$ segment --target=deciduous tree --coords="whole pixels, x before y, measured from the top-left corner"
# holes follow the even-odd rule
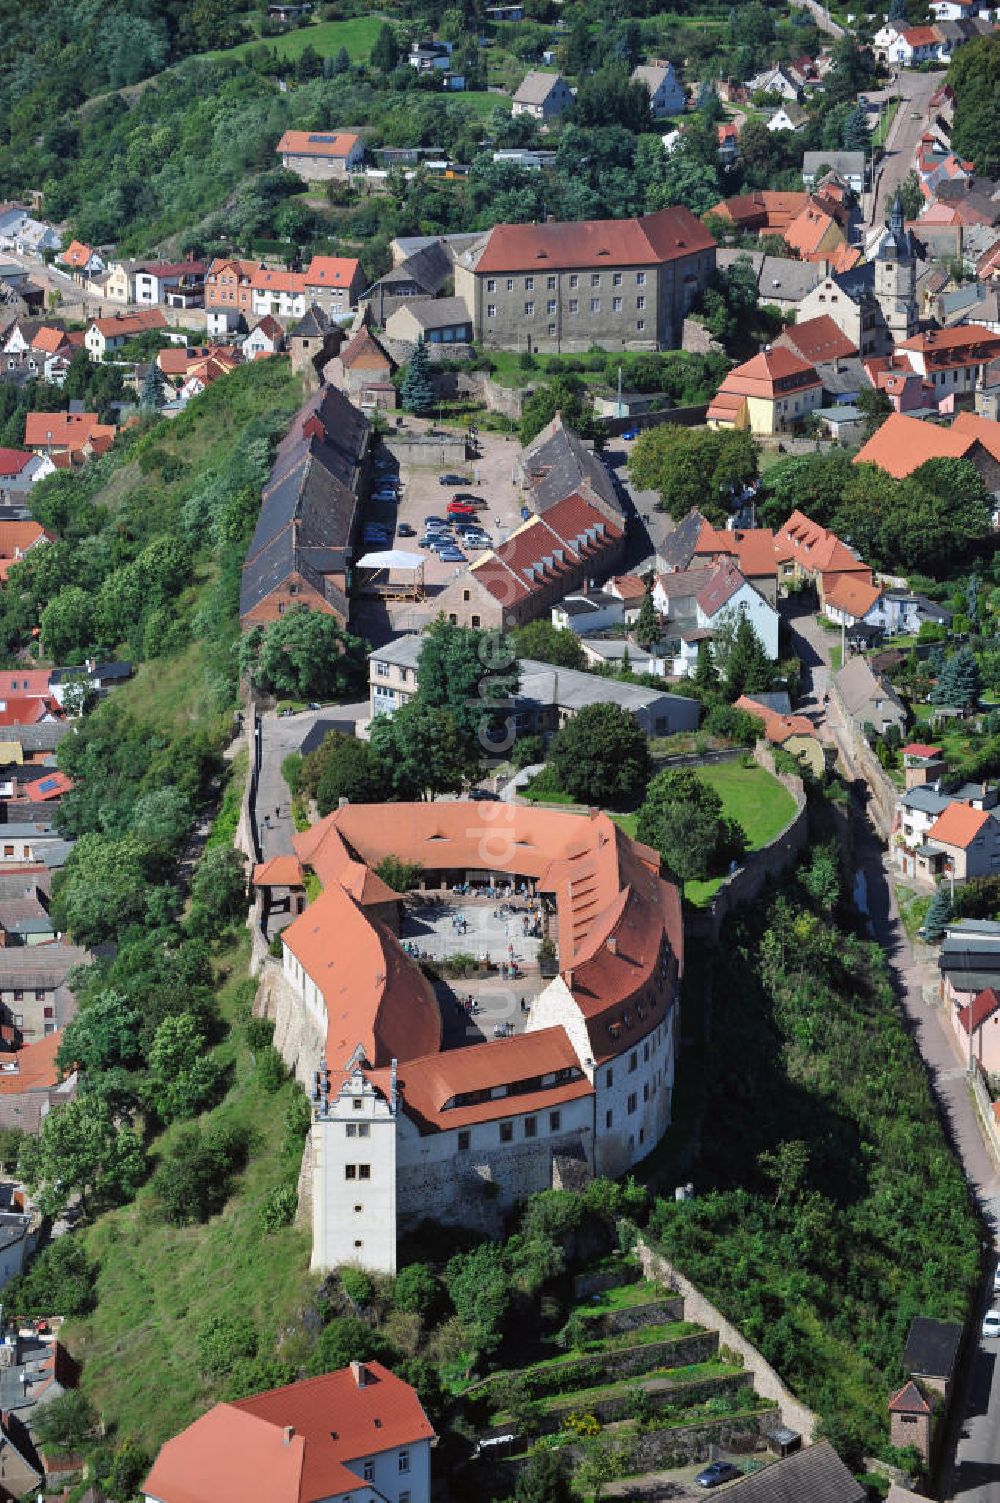
[[[550,750],[550,763],[561,787],[578,801],[599,806],[626,807],[639,797],[649,776],[650,760],[645,734],[628,712],[611,703],[589,704],[564,725],[553,740]]]

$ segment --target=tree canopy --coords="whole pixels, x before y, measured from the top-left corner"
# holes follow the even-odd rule
[[[639,797],[649,776],[650,760],[645,734],[630,714],[613,703],[597,703],[586,706],[563,726],[550,745],[549,760],[560,785],[577,801],[599,806],[627,807]]]
[[[745,835],[737,822],[725,816],[721,797],[690,768],[661,771],[651,780],[638,816],[637,838],[658,850],[668,870],[676,880],[705,879],[723,874],[730,861],[739,859],[746,847]]]
[[[734,490],[738,490],[756,478],[758,467],[757,449],[751,434],[742,431],[722,432],[664,424],[643,432],[635,443],[629,461],[629,473],[632,483],[639,488],[657,490],[660,495],[660,505],[678,521],[696,506],[710,521],[723,522],[729,513],[723,502]]]

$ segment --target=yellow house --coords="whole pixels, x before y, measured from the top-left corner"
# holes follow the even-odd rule
[[[765,737],[770,744],[781,748],[795,757],[802,766],[815,778],[821,778],[825,771],[825,755],[823,746],[812,723],[802,715],[783,715],[743,694],[735,703],[735,708],[748,712],[763,722]]]
[[[767,436],[790,431],[822,403],[822,383],[814,368],[791,351],[783,348],[766,348],[760,354],[729,372],[708,409],[706,423],[713,429],[750,429],[751,433]]]
[[[111,263],[102,294],[109,301],[126,304],[133,300],[134,293],[134,270],[129,264],[122,262]]]

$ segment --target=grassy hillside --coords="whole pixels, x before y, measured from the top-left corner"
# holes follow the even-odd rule
[[[302,1138],[287,1136],[286,1115],[300,1088],[290,1081],[273,1095],[264,1090],[243,1033],[236,1027],[218,1047],[215,1054],[232,1072],[232,1083],[223,1101],[202,1121],[247,1129],[254,1140],[249,1162],[223,1212],[203,1225],[175,1228],[159,1217],[153,1190],[147,1184],[133,1204],[106,1214],[82,1234],[87,1253],[100,1264],[96,1312],[68,1328],[69,1347],[84,1364],[82,1386],[108,1424],[153,1449],[220,1397],[228,1380],[205,1375],[199,1366],[197,1335],[211,1317],[247,1317],[259,1335],[260,1351],[274,1352],[277,1335],[291,1326],[315,1283],[308,1274],[310,1233],[292,1226],[265,1234],[260,1220],[269,1191],[296,1180]],[[245,978],[249,944],[241,940],[216,959],[221,1010],[230,1025],[248,1008],[255,986]],[[151,1155],[157,1161],[183,1125],[174,1124],[152,1144]]]
[[[384,19],[376,15],[367,15],[340,21],[332,21],[288,31],[278,36],[244,42],[230,49],[211,54],[213,57],[226,58],[243,56],[254,47],[260,45],[261,40],[281,58],[296,61],[308,45],[323,57],[336,55],[342,47],[346,49],[353,63],[367,63]]]

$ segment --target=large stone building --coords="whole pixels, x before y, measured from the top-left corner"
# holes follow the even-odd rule
[[[659,855],[627,837],[609,817],[462,801],[406,805],[346,805],[294,840],[298,856],[320,878],[323,893],[284,931],[278,1042],[296,1035],[299,1076],[312,1077],[313,1268],[324,1270],[347,1262],[393,1273],[398,1235],[426,1217],[496,1233],[504,1213],[525,1197],[559,1183],[563,1172],[621,1176],[654,1149],[670,1122],[683,935],[679,892],[660,876]],[[523,1033],[446,1049],[442,1016],[434,989],[387,922],[395,896],[373,870],[388,854],[418,865],[428,890],[462,881],[513,883],[554,906],[558,939],[558,973],[533,997]]]
[[[898,191],[894,201],[888,232],[883,238],[876,255],[874,278],[875,295],[895,345],[903,342],[916,333],[919,325],[919,310],[916,292],[917,252],[911,233],[905,229],[901,200]]]
[[[455,290],[470,311],[474,339],[489,348],[550,352],[585,351],[595,345],[610,350],[653,350],[678,346],[684,317],[714,271],[716,242],[691,211],[678,205],[638,219],[528,225],[500,224],[455,262]]]

